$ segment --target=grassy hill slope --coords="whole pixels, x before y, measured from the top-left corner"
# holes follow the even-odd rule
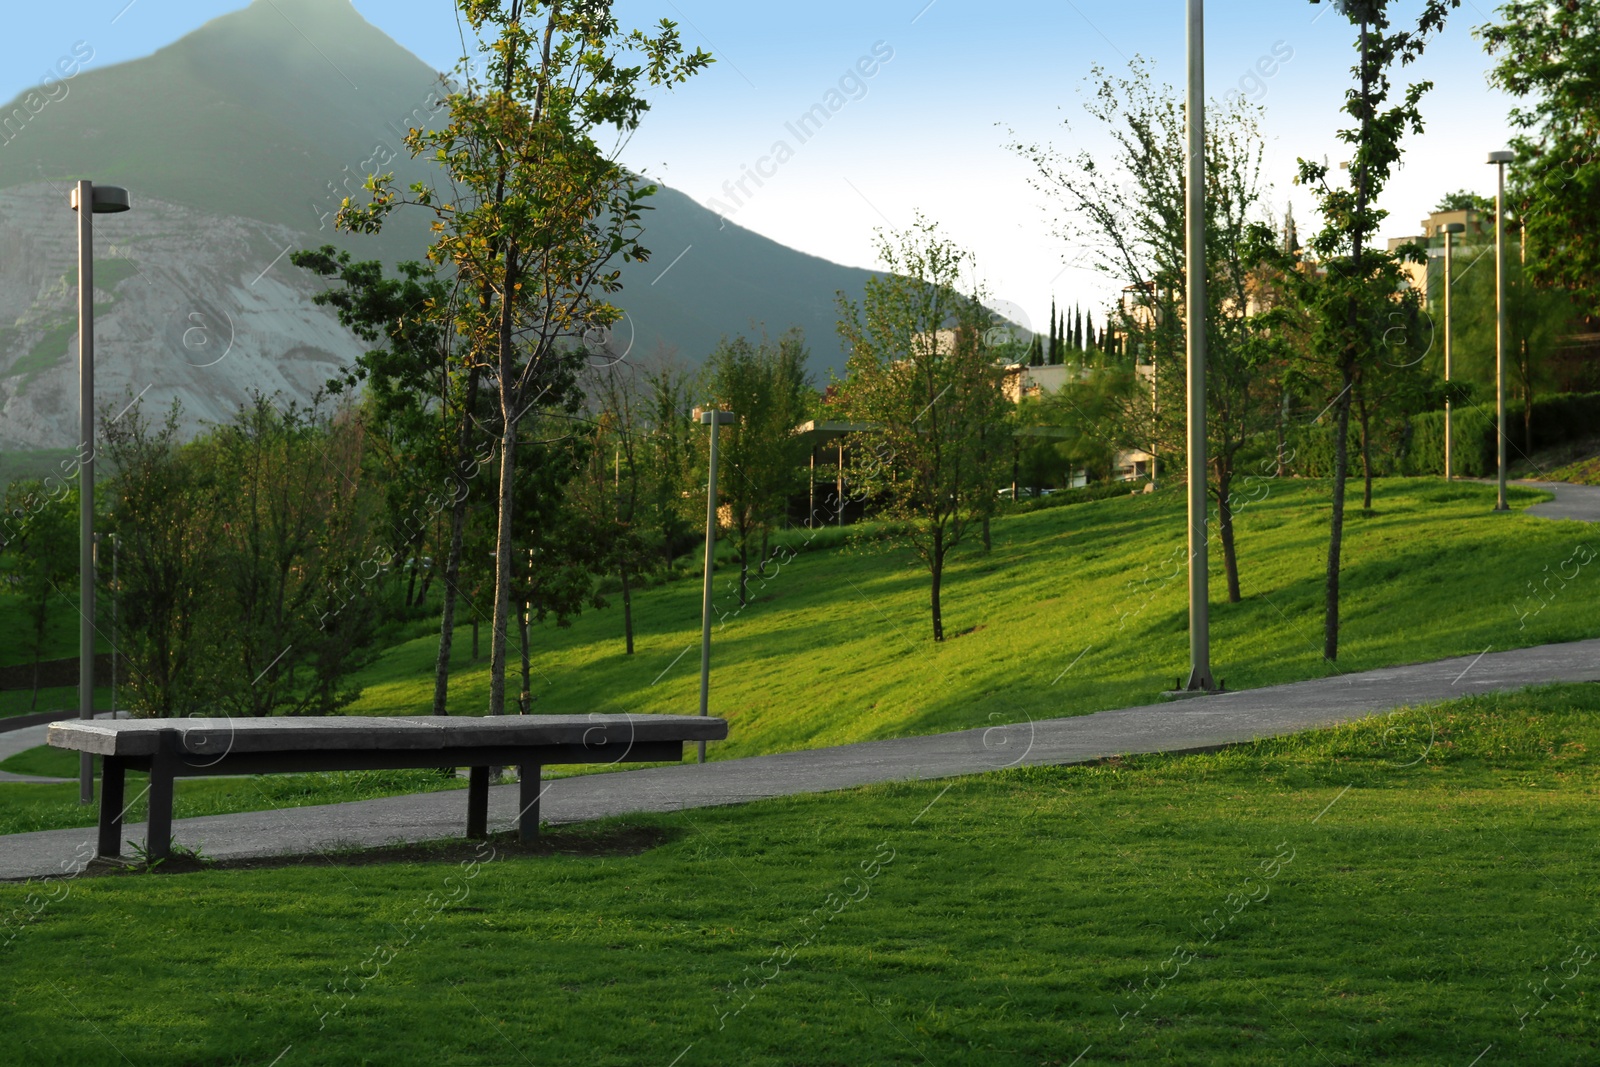
[[[1151,702],[1187,669],[1183,496],[1169,491],[1011,516],[995,523],[992,555],[966,550],[948,573],[945,600],[948,641],[936,646],[929,637],[926,575],[903,550],[846,541],[830,529],[754,592],[751,605],[737,613],[728,568],[718,572],[717,611],[728,612],[714,636],[711,713],[731,719],[732,737],[712,750],[720,758],[999,724]],[[1237,518],[1244,602],[1225,604],[1217,552],[1213,554],[1214,671],[1233,689],[1600,634],[1600,564],[1588,566],[1538,614],[1519,619],[1532,583],[1555,573],[1584,539],[1599,548],[1589,526],[1492,513],[1493,487],[1417,479],[1379,482],[1372,516],[1353,510],[1347,531],[1343,646],[1336,666],[1321,660],[1322,577],[1326,552],[1327,486],[1313,481],[1279,483]],[[697,709],[700,586],[693,578],[650,589],[635,599],[638,653],[623,655],[619,609],[587,613],[570,628],[536,627],[531,637],[536,712],[693,712]],[[356,679],[365,689],[352,714],[414,714],[430,707],[436,637],[427,636],[391,648]],[[482,660],[471,664],[469,631],[459,633],[452,712],[480,715],[487,705],[487,626]],[[1516,508],[1547,498],[1530,490],[1512,491]]]

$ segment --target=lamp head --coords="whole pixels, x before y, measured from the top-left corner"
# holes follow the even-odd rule
[[[1491,165],[1504,164],[1511,163],[1514,159],[1514,153],[1508,150],[1499,150],[1488,153],[1487,163]]]
[[[107,185],[93,185],[92,190],[91,210],[93,214],[111,214],[129,211],[131,207],[130,195],[125,188]],[[78,191],[75,187],[70,196],[71,210],[80,210]]]
[[[1440,235],[1465,233],[1466,227],[1464,223],[1448,223],[1438,226],[1438,232]]]
[[[693,413],[700,423],[707,425],[731,425],[737,420],[733,412],[711,409],[704,409],[696,408]]]

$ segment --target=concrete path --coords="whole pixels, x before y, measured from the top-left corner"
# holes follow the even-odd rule
[[[1533,480],[1517,480],[1513,484],[1542,490],[1553,493],[1557,497],[1554,501],[1533,505],[1526,510],[1528,514],[1551,519],[1566,519],[1589,522],[1600,522],[1600,486],[1591,486]]]
[[[46,744],[48,724],[0,732],[0,762],[23,752]],[[21,775],[0,771],[0,783],[57,783],[74,781],[75,779],[38,777]],[[75,716],[69,712],[62,712],[60,719],[70,719]],[[111,716],[111,712],[96,713],[96,718],[107,718]],[[120,717],[129,717],[125,710],[118,713]]]
[[[549,781],[541,812],[549,823],[571,823],[636,812],[665,812],[746,802],[761,798],[837,790],[886,781],[940,778],[1026,765],[1072,764],[1119,754],[1191,751],[1350,721],[1390,709],[1551,682],[1600,681],[1600,638],[1380,670],[1156,705],[947,734],[873,742],[769,756],[568,778]],[[463,790],[342,804],[189,819],[174,823],[176,841],[216,859],[307,853],[448,838],[464,832],[466,796]],[[79,829],[0,837],[0,880],[36,877],[73,869],[75,850],[93,839],[93,830]],[[516,787],[491,789],[490,829],[512,829],[516,813]],[[127,840],[143,841],[143,824],[124,827]]]

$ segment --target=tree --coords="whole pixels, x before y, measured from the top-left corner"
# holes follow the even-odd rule
[[[674,24],[663,19],[655,33],[621,31],[609,0],[590,0],[565,7],[559,0],[457,0],[462,16],[477,37],[486,72],[481,84],[466,65],[466,84],[446,98],[450,122],[443,129],[408,133],[408,150],[434,158],[449,176],[449,195],[418,183],[407,201],[394,191],[392,174],[369,180],[370,202],[359,208],[346,201],[339,215],[341,227],[375,233],[393,209],[406,202],[422,206],[435,216],[431,262],[450,265],[470,299],[462,305],[461,326],[497,403],[499,470],[489,712],[504,714],[507,641],[516,559],[517,443],[532,409],[575,410],[569,352],[587,332],[606,328],[622,316],[606,298],[620,289],[620,261],[644,261],[641,214],[654,188],[626,170],[594,140],[604,128],[625,136],[636,129],[649,106],[644,89],[677,85],[712,62],[703,49],[685,55]]]
[[[216,518],[211,580],[218,588],[208,619],[214,627],[220,704],[239,715],[332,714],[358,695],[339,687],[372,642],[377,611],[372,591],[384,568],[370,535],[372,503],[359,478],[364,437],[357,419],[325,417],[315,406],[305,409],[258,396],[229,422],[185,451],[182,458],[199,466],[211,499],[208,509]]]
[[[460,287],[448,284],[426,265],[401,263],[398,277],[386,277],[379,262],[352,263],[350,255],[326,246],[315,252],[298,252],[290,257],[295,265],[341,284],[316,296],[316,303],[334,307],[342,323],[368,344],[383,344],[360,357],[355,366],[328,384],[335,395],[362,387],[364,417],[375,454],[382,461],[387,513],[383,525],[389,560],[405,567],[411,580],[405,598],[406,608],[425,604],[429,584],[440,569],[423,565],[428,540],[448,512],[448,532],[443,543],[444,575],[439,651],[436,661],[433,714],[447,715],[448,677],[460,590],[463,545],[469,501],[484,494],[479,474],[486,467],[493,440],[483,430],[492,417],[481,402],[482,367],[464,347],[456,325]],[[424,573],[421,591],[415,589],[418,573]]]
[[[672,351],[658,353],[654,366],[645,372],[645,421],[649,440],[644,455],[646,477],[647,525],[656,550],[661,554],[663,567],[670,573],[677,555],[689,549],[695,543],[695,518],[690,500],[698,480],[694,471],[697,439],[696,426],[691,417],[692,397],[697,391],[696,377],[678,364]]]
[[[1511,142],[1517,161],[1509,168],[1510,198],[1525,225],[1530,275],[1534,283],[1562,290],[1572,299],[1575,313],[1592,325],[1600,315],[1600,246],[1594,238],[1600,231],[1600,61],[1600,4],[1575,0],[1555,4],[1541,0],[1511,0],[1498,8],[1501,23],[1482,26],[1475,31],[1497,62],[1489,77],[1492,83],[1525,103],[1512,109],[1511,124],[1523,132]]]
[[[41,482],[23,481],[8,486],[5,503],[7,514],[24,516],[12,538],[0,545],[0,576],[21,600],[26,625],[24,647],[32,662],[32,697],[29,709],[37,709],[39,664],[50,645],[52,606],[67,598],[75,588],[79,562],[77,519],[80,501],[76,489],[65,493],[50,493]]]
[[[622,592],[625,653],[635,654],[632,608],[632,580],[646,567],[650,554],[647,492],[649,441],[644,422],[644,404],[633,369],[618,360],[595,370],[593,394],[600,405],[594,416],[593,439],[588,447],[584,478],[576,480],[578,506],[585,512],[599,569],[617,574]]]
[[[1505,300],[1507,320],[1507,355],[1508,383],[1520,396],[1523,408],[1523,447],[1532,452],[1532,404],[1541,391],[1554,387],[1555,375],[1551,359],[1574,323],[1574,307],[1566,292],[1535,283],[1532,268],[1513,253],[1508,255]],[[1474,258],[1456,275],[1454,313],[1455,376],[1481,388],[1480,395],[1493,395],[1496,357],[1496,286],[1492,242],[1466,248]]]
[[[1059,235],[1089,242],[1097,249],[1097,266],[1133,294],[1109,316],[1097,342],[1097,403],[1115,414],[1112,436],[1121,447],[1146,449],[1163,457],[1182,455],[1187,443],[1182,423],[1184,404],[1157,400],[1185,396],[1185,288],[1187,140],[1184,106],[1172,87],[1155,85],[1149,64],[1135,60],[1127,78],[1112,77],[1095,67],[1096,90],[1088,114],[1110,132],[1115,148],[1109,167],[1084,150],[1065,157],[1049,147],[1016,144],[1012,148],[1035,165],[1037,187],[1066,201]],[[1276,237],[1265,220],[1262,172],[1264,145],[1254,105],[1237,96],[1209,109],[1206,152],[1207,388],[1208,483],[1218,505],[1218,529],[1230,602],[1242,598],[1233,520],[1233,484],[1241,457],[1277,424],[1280,393],[1271,387],[1272,367],[1285,359],[1280,337],[1284,322],[1263,285],[1265,270],[1277,261]],[[1091,340],[1095,333],[1091,311],[1084,319]]]
[[[808,447],[793,432],[804,418],[809,384],[805,369],[807,357],[803,336],[797,328],[786,333],[775,346],[765,341],[755,345],[740,335],[731,341],[724,339],[708,360],[709,390],[716,407],[734,412],[737,420],[724,431],[718,448],[726,476],[719,481],[719,494],[730,515],[739,564],[738,596],[741,609],[747,605],[751,537],[760,532],[762,541],[761,564],[765,564],[768,536],[785,509],[789,497],[799,486],[799,471]]]
[[[1307,244],[1321,270],[1290,274],[1313,320],[1312,351],[1319,366],[1330,373],[1335,391],[1330,404],[1335,415],[1332,511],[1326,573],[1324,657],[1331,662],[1337,658],[1339,634],[1340,571],[1348,458],[1348,432],[1354,392],[1363,376],[1387,357],[1384,335],[1402,289],[1401,254],[1415,254],[1416,245],[1402,246],[1411,253],[1391,253],[1372,246],[1385,213],[1374,206],[1401,157],[1400,140],[1408,130],[1420,134],[1424,128],[1419,104],[1431,82],[1409,84],[1400,102],[1390,104],[1392,66],[1414,62],[1460,0],[1427,0],[1414,28],[1390,32],[1389,0],[1348,0],[1338,9],[1357,31],[1356,85],[1347,92],[1343,110],[1354,123],[1336,134],[1352,151],[1349,187],[1329,184],[1327,163],[1299,160],[1297,181],[1317,191],[1324,226]]]
[[[877,496],[931,576],[930,605],[934,641],[944,640],[941,586],[947,559],[995,504],[996,461],[1010,449],[1000,448],[1006,405],[1001,389],[1001,369],[993,365],[983,339],[991,321],[976,288],[968,295],[959,290],[972,257],[939,235],[936,224],[920,216],[909,230],[896,234],[879,233],[877,249],[887,271],[869,280],[860,306],[841,296],[839,333],[849,353],[846,392],[849,418],[869,425],[854,452],[855,482]]]
[[[1460,211],[1472,211],[1492,217],[1495,210],[1494,200],[1464,189],[1444,195],[1436,204],[1432,210],[1436,213]]]
[[[217,668],[217,606],[222,591],[216,579],[219,528],[214,479],[179,443],[177,403],[159,425],[150,425],[137,405],[120,418],[104,423],[103,456],[116,474],[105,489],[109,531],[118,538],[120,591],[119,652],[128,669],[124,700],[141,717],[182,717],[209,709],[223,682]]]

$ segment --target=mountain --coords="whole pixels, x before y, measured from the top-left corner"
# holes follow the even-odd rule
[[[75,439],[75,219],[66,202],[71,181],[81,177],[128,187],[136,204],[130,214],[97,217],[98,391],[102,403],[142,390],[145,406],[182,402],[187,426],[225,417],[253,388],[303,399],[360,352],[360,345],[310,300],[322,283],[287,264],[286,250],[330,244],[391,264],[425,255],[428,222],[421,212],[401,212],[377,238],[337,234],[331,212],[371,172],[394,171],[401,184],[432,179],[432,165],[410,160],[399,142],[406,129],[439,121],[440,75],[362,18],[346,0],[257,0],[143,59],[99,69],[91,58],[74,78],[26,92],[0,110],[0,448],[66,446]],[[795,251],[721,219],[682,194],[663,186],[645,217],[651,262],[623,265],[624,290],[615,301],[628,313],[615,332],[615,347],[638,357],[665,343],[697,362],[726,334],[801,326],[812,348],[814,372],[843,368],[834,328],[836,291],[858,295],[869,273]]]

